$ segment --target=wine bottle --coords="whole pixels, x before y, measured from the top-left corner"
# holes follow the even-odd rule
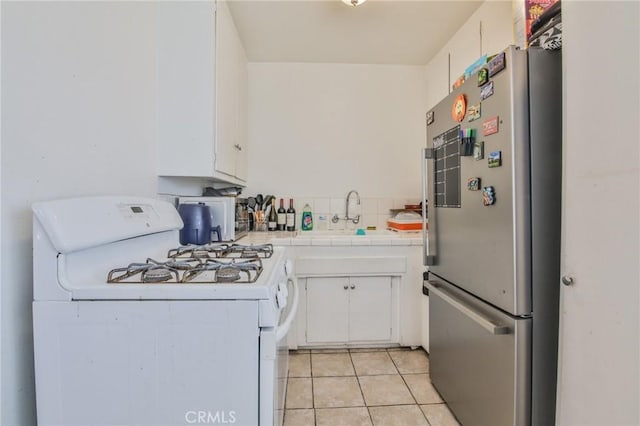
[[[274,197],[271,201],[270,214],[269,212],[268,223],[268,231],[276,231],[277,227],[277,217],[275,205],[275,199]]]
[[[296,214],[295,210],[293,206],[293,199],[290,199],[290,203],[289,207],[286,212],[286,230],[289,231],[295,231],[295,218]]]
[[[284,208],[284,201],[281,197],[280,202],[280,206],[277,211],[277,230],[282,231],[284,231],[286,227],[286,211]]]

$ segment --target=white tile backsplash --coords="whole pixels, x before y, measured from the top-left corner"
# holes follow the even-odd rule
[[[346,221],[342,220],[342,219],[335,223],[331,220],[332,215],[328,217],[327,229],[330,230],[344,230],[346,225]]]
[[[332,198],[331,200],[330,207],[330,211],[331,215],[336,214],[338,214],[340,217],[344,217],[345,213],[346,205],[346,200],[342,198]]]
[[[359,224],[347,223],[344,219],[346,202],[346,198],[314,197],[303,195],[293,196],[296,213],[296,228],[300,230],[301,216],[305,203],[310,205],[313,217],[314,230],[338,230],[364,228],[368,226],[375,226],[380,230],[387,229],[387,221],[392,215],[390,209],[403,209],[405,204],[417,204],[420,197],[410,198],[377,198],[373,197],[361,198],[361,203],[357,205],[354,197],[350,206],[350,215],[354,216],[358,214],[361,216]],[[335,213],[341,218],[335,225],[331,220]],[[285,198],[285,207],[288,207],[288,198]]]
[[[378,229],[386,229],[387,227],[387,221],[390,217],[390,215],[388,214],[386,215],[377,215],[378,221],[377,225]]]
[[[310,206],[312,212],[314,212],[315,211],[314,206],[314,199],[312,198],[295,198],[294,201],[294,207],[296,210],[296,212],[302,213],[306,204]]]
[[[393,208],[393,200],[389,198],[379,198],[378,201],[378,214],[387,213],[388,215],[389,211],[389,210]]]
[[[331,203],[330,198],[314,198],[314,210],[311,210],[315,213],[316,212],[319,214],[327,214],[331,213]]]
[[[377,214],[378,210],[378,200],[374,198],[364,198],[361,200],[362,214],[367,215],[373,215]]]
[[[394,209],[403,209],[406,203],[407,204],[408,204],[406,199],[393,199],[392,204]]]
[[[314,230],[316,230],[323,231],[328,229],[328,223],[330,220],[329,216],[326,214],[318,214],[314,219]]]
[[[377,220],[377,214],[364,214],[361,218],[361,227],[365,228],[369,226],[377,226],[378,221]]]

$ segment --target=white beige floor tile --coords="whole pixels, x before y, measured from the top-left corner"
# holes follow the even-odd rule
[[[284,426],[315,426],[315,417],[313,409],[294,409],[290,410],[285,410],[284,422]]]
[[[349,407],[356,407],[365,405],[356,376],[351,377],[323,377],[313,378],[313,388],[314,408],[320,408]]]
[[[373,421],[374,426],[430,426],[418,405],[398,405],[400,406],[368,407]]]
[[[311,371],[310,354],[306,354],[291,354],[289,357],[289,377],[311,377]]]
[[[429,365],[427,353],[420,349],[409,351],[395,351],[389,352],[389,354],[393,360],[398,370],[401,374],[414,373],[428,373],[429,369]]]
[[[415,401],[401,376],[396,374],[396,375],[363,376],[358,378],[367,406],[408,404],[415,404]]]
[[[387,351],[383,352],[376,352],[354,353],[350,353],[357,376],[364,375],[397,374],[397,370]]]
[[[286,399],[286,409],[305,408],[313,408],[312,382],[312,378],[289,378],[288,381]]]
[[[316,426],[371,426],[372,424],[369,413],[366,407],[355,407],[351,408],[320,408],[316,410]]]
[[[420,407],[427,418],[431,426],[460,426],[460,425],[455,418],[449,409],[446,404],[432,404],[428,405],[421,405]]]
[[[418,404],[425,404],[442,403],[443,401],[431,382],[429,374],[409,374],[405,375],[402,375],[415,399]]]
[[[343,376],[354,376],[355,374],[349,353],[325,353],[321,354],[311,353],[311,359],[312,373],[314,377]]]

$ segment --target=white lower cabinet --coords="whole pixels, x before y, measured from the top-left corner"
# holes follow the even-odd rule
[[[369,277],[315,277],[306,279],[306,344],[333,343],[386,342],[392,340],[392,318],[393,298],[392,288],[393,282],[391,276],[383,276]]]

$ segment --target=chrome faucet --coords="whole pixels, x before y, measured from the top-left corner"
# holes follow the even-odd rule
[[[355,224],[359,223],[360,218],[359,214],[352,218],[350,217],[349,212],[349,201],[352,194],[355,194],[357,198],[357,205],[360,205],[360,197],[357,191],[356,190],[352,190],[347,194],[346,201],[346,210],[345,208],[346,215],[345,220],[349,221],[350,220]]]
[[[355,194],[357,198],[357,205],[360,205],[360,196],[356,190],[351,190],[347,195],[346,200],[346,204],[345,215],[344,220],[348,221],[352,221],[354,224],[358,224],[360,220],[360,216],[359,214],[354,217],[350,217],[349,212],[349,201],[352,194]],[[334,214],[331,220],[333,223],[337,223],[340,219],[338,214]]]

